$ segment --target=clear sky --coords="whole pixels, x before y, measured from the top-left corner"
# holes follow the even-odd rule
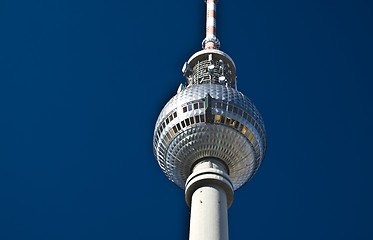
[[[182,65],[194,52],[200,50],[204,33],[205,5],[202,0],[185,1],[67,0],[1,0],[0,8],[0,240],[188,239],[189,210],[184,201],[184,193],[165,177],[154,158],[152,144],[154,124],[163,106],[176,92],[178,85],[185,81],[181,72]],[[366,0],[220,0],[218,7],[217,34],[221,42],[221,49],[233,58],[237,67],[238,89],[252,100],[264,117],[268,139],[267,154],[259,171],[250,182],[236,192],[233,205],[229,211],[230,239],[373,239],[372,153],[373,51],[373,2]]]

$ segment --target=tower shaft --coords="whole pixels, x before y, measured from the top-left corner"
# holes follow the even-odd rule
[[[233,190],[230,178],[227,173],[227,169],[221,161],[213,158],[207,158],[202,160],[193,168],[193,172],[187,180],[186,193],[186,200],[191,209],[190,223],[189,240],[228,240],[228,215],[227,211],[233,200]]]
[[[226,195],[223,189],[216,185],[212,185],[208,186],[203,186],[199,188],[193,193],[191,203],[190,229],[189,238],[191,240],[228,240],[228,225],[227,202]]]

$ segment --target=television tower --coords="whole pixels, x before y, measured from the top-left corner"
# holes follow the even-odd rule
[[[233,202],[233,193],[251,179],[261,164],[266,150],[266,137],[264,125],[261,115],[249,99],[237,90],[236,69],[234,62],[227,54],[219,50],[220,43],[216,36],[216,5],[218,0],[207,0],[206,36],[202,43],[203,50],[196,52],[184,65],[182,70],[187,82],[185,86],[181,84],[175,96],[169,100],[161,112],[156,122],[153,141],[154,153],[159,165],[170,180],[185,191],[185,201],[191,209],[189,236],[189,240],[228,240],[228,217],[227,210]]]

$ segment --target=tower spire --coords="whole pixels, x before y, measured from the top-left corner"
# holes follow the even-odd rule
[[[206,36],[202,43],[202,48],[205,49],[219,49],[220,45],[220,42],[216,36],[216,6],[218,2],[218,0],[205,0],[207,6],[206,19]]]

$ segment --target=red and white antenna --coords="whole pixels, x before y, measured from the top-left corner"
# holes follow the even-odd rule
[[[206,36],[202,43],[202,48],[205,49],[217,49],[220,47],[220,43],[216,36],[216,7],[218,0],[205,0],[207,7],[206,28]]]

